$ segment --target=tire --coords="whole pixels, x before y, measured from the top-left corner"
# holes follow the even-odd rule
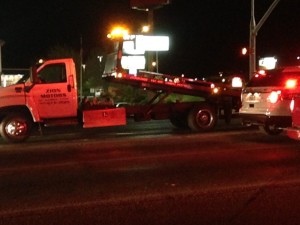
[[[217,122],[217,116],[216,112],[214,108],[208,105],[201,105],[203,106],[198,106],[194,108],[189,112],[187,120],[188,120],[188,124],[189,128],[193,131],[199,132],[200,131],[207,131],[212,130],[215,126]]]
[[[283,130],[278,128],[276,125],[270,124],[266,124],[262,126],[259,126],[259,130],[265,133],[265,134],[272,135],[278,135],[283,132]]]
[[[26,116],[19,114],[14,114],[6,117],[1,121],[0,128],[0,133],[3,139],[8,142],[17,143],[25,141],[30,135],[30,131],[31,129],[32,123]]]

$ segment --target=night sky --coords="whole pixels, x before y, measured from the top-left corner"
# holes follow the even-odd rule
[[[147,22],[147,12],[130,9],[130,0],[90,0],[86,1],[78,0],[64,0],[40,1],[26,0],[22,1],[16,0],[1,0],[0,13],[0,38],[6,42],[2,49],[3,68],[20,67],[28,67],[36,60],[45,56],[52,46],[63,45],[79,50],[80,46],[80,36],[83,40],[83,47],[86,53],[95,48],[104,48],[106,36],[113,24],[126,24],[134,33],[140,27]],[[154,11],[154,34],[170,35],[171,44],[169,52],[159,53],[159,72],[174,74],[185,74],[195,76],[204,76],[223,71],[246,72],[248,68],[248,57],[240,54],[242,47],[247,47],[249,42],[249,32],[251,0],[173,0],[171,4]],[[281,0],[259,32],[257,38],[257,57],[274,56],[278,57],[280,63],[285,64],[296,63],[296,58],[300,52],[299,46],[300,34],[300,0]],[[257,23],[274,0],[256,0],[255,10]]]

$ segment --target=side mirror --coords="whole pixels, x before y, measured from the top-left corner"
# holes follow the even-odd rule
[[[33,84],[38,83],[39,83],[39,80],[37,74],[37,68],[34,66],[31,67],[30,80]]]

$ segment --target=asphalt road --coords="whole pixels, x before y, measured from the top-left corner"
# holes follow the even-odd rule
[[[273,137],[264,135],[255,129],[242,129],[238,126],[227,127],[222,125],[214,132],[195,134],[175,130],[165,123],[146,123],[115,129],[109,128],[85,131],[61,131],[48,130],[43,137],[35,136],[25,144],[11,145],[0,143],[0,224],[6,225],[15,224],[128,224],[291,224],[298,224],[300,220],[300,143],[289,139],[283,135]]]

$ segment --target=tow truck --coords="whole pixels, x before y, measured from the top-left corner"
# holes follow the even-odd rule
[[[79,104],[77,88],[75,65],[72,58],[45,61],[37,70],[33,70],[31,77],[22,79],[14,85],[0,88],[0,133],[3,139],[9,142],[22,142],[28,138],[33,124],[37,124],[41,127],[46,126],[60,126],[81,124],[84,128],[110,126],[125,125],[127,116],[133,114],[136,121],[141,121],[153,119],[169,119],[176,127],[183,128],[188,127],[194,131],[207,131],[214,128],[218,118],[225,118],[229,122],[233,111],[237,112],[240,106],[240,88],[235,88],[223,83],[218,84],[210,82],[198,80],[148,72],[143,72],[137,76],[124,73],[113,73],[106,78],[110,81],[135,86],[141,88],[145,88],[156,91],[156,95],[146,104],[117,108],[113,105],[101,104],[89,107]],[[164,103],[163,100],[171,93],[184,94],[203,97],[206,101],[198,102],[184,102]]]
[[[242,88],[239,77],[230,77],[229,83],[223,82],[218,83],[144,71],[140,71],[137,75],[128,74],[122,67],[120,61],[123,54],[118,54],[115,70],[103,77],[109,81],[151,90],[157,94],[146,104],[118,108],[106,103],[87,106],[80,102],[80,97],[77,88],[75,64],[72,58],[46,60],[38,69],[33,69],[30,77],[25,77],[13,85],[6,87],[0,87],[0,135],[6,142],[23,142],[30,136],[32,127],[37,127],[41,129],[48,126],[61,126],[80,125],[84,128],[126,125],[128,116],[133,114],[135,121],[142,121],[154,119],[168,119],[178,128],[189,128],[194,131],[208,131],[213,129],[217,123],[218,118],[224,119],[229,123],[231,119],[240,108],[240,96]],[[177,102],[165,103],[164,99],[172,93],[204,97],[202,102]]]

